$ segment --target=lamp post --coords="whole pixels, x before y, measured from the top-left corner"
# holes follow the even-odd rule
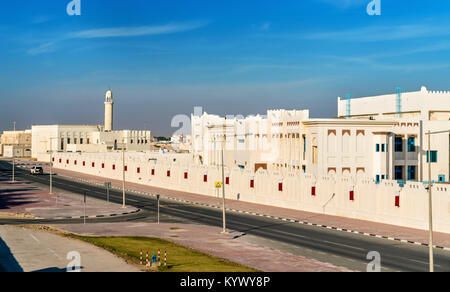
[[[227,126],[226,127],[226,122],[227,120],[225,116],[225,122],[221,125],[216,125],[208,126],[208,128],[222,128],[223,136],[222,143],[221,156],[221,160],[222,190],[222,210],[223,228],[222,233],[225,234],[227,233],[226,228],[226,212],[225,187],[224,166],[224,151],[226,139],[226,134],[225,130]]]
[[[125,186],[125,139],[123,139],[122,142],[122,159],[123,165],[122,169],[123,175],[122,185],[123,189],[123,203],[122,208],[124,208],[126,207]]]
[[[428,135],[428,150],[427,154],[428,162],[428,194],[429,200],[428,198],[429,204],[429,270],[430,272],[434,272],[434,267],[433,244],[433,237],[432,204],[432,191],[431,168],[431,135],[436,134],[445,133],[449,133],[450,131],[450,130],[431,132],[430,130],[425,134]]]
[[[14,128],[14,142],[12,148],[12,181],[14,184],[15,180],[15,154],[14,145],[15,145],[17,141],[16,140],[16,123],[15,121],[13,122]]]
[[[59,139],[56,137],[51,137],[50,140],[50,163],[49,180],[49,193],[52,194],[53,194],[52,183],[52,175],[53,157],[53,145],[52,140],[55,139]]]

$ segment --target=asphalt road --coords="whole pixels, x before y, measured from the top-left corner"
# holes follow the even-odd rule
[[[428,247],[420,246],[364,236],[350,233],[294,223],[286,222],[269,218],[238,213],[227,212],[227,228],[242,239],[267,246],[279,250],[360,271],[366,271],[367,265],[371,260],[367,259],[368,252],[375,251],[380,254],[382,271],[428,271]],[[165,221],[203,224],[220,227],[222,226],[222,210],[194,205],[190,205],[161,199],[161,222]],[[154,198],[128,192],[126,196],[128,205],[142,209],[142,212],[128,216],[109,218],[89,219],[88,222],[108,222],[135,221],[156,222],[156,202]],[[84,184],[56,176],[52,177],[55,191],[60,190],[82,194],[88,189],[88,196],[105,200],[105,190],[100,187]],[[435,249],[435,271],[443,271],[450,272],[450,252],[442,250]],[[49,182],[49,176],[32,176],[25,169],[16,169],[16,177],[22,181],[27,181],[45,187]],[[0,224],[73,223],[81,223],[81,220],[6,220],[0,220]],[[122,204],[122,191],[110,190],[110,201]],[[4,161],[0,161],[0,175],[11,175],[11,165]]]

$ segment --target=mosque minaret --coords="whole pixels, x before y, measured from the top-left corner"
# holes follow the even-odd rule
[[[105,100],[104,105],[105,103],[105,119],[104,130],[107,132],[109,132],[113,130],[113,106],[114,104],[112,91],[110,90],[109,89],[106,93]]]

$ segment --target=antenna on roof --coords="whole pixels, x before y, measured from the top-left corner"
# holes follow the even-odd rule
[[[406,90],[402,87],[398,86],[397,88],[396,86],[396,108],[397,118],[401,118],[402,116],[402,95],[405,91]]]
[[[351,94],[347,94],[345,95],[346,105],[346,113],[348,119],[351,115],[351,100],[353,97],[353,95]]]

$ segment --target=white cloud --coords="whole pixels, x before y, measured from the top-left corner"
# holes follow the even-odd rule
[[[76,32],[69,35],[69,38],[99,38],[122,37],[133,37],[166,34],[170,34],[192,30],[197,29],[202,27],[207,23],[187,23],[183,24],[171,24],[156,26],[127,27],[107,28],[87,30]]]
[[[69,34],[56,40],[43,43],[37,47],[27,50],[27,54],[32,55],[36,55],[48,53],[56,51],[57,47],[56,45],[60,42],[72,39],[91,39],[102,38],[135,37],[155,35],[171,34],[199,29],[207,24],[206,22],[192,22],[190,23],[171,24],[152,26],[128,27],[119,27],[85,30],[72,33]]]
[[[370,42],[385,41],[400,40],[431,37],[450,35],[450,26],[436,26],[424,24],[413,24],[411,25],[387,26],[371,26],[348,30],[338,31],[320,32],[302,35],[301,38],[312,40],[329,40],[355,42]]]

